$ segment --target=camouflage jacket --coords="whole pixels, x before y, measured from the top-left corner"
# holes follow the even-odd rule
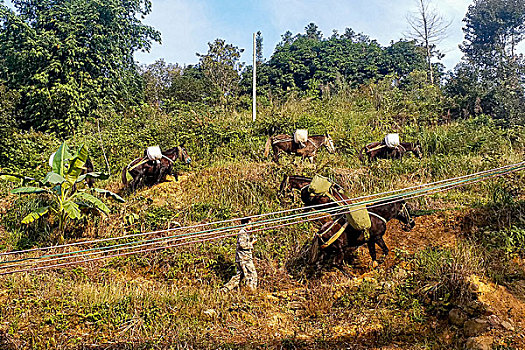
[[[238,262],[248,261],[252,259],[253,244],[255,240],[243,227],[239,233],[237,237],[236,257],[235,261]]]

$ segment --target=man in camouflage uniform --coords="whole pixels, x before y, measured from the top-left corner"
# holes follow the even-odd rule
[[[247,225],[241,229],[237,237],[236,255],[235,259],[237,272],[223,288],[224,291],[229,291],[239,286],[240,282],[244,279],[248,287],[253,291],[257,289],[257,273],[253,261],[253,254],[252,256],[253,245],[257,240],[249,234],[250,226]],[[250,221],[249,217],[241,220],[241,224],[248,224]]]

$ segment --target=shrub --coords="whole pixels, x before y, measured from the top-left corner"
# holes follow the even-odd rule
[[[470,242],[458,243],[455,247],[442,249],[438,248],[427,248],[416,255],[415,260],[415,280],[419,285],[419,290],[423,295],[431,297],[434,300],[446,303],[450,302],[459,303],[463,303],[475,298],[471,288],[470,276],[474,274],[482,274],[484,261],[481,255]]]

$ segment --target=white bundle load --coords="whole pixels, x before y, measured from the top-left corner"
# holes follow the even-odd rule
[[[147,148],[147,156],[149,160],[161,160],[162,158],[162,154],[161,150],[159,146],[152,146]]]
[[[390,133],[392,134],[387,134],[384,140],[385,143],[387,147],[392,148],[397,148],[400,144],[399,134],[395,133]]]
[[[306,129],[297,129],[294,134],[294,142],[299,144],[303,144],[304,145],[308,140],[308,130]]]

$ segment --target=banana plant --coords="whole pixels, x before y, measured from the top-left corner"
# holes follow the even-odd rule
[[[8,174],[0,175],[4,179],[14,181],[32,182],[35,186],[26,186],[13,189],[11,194],[36,194],[47,195],[51,200],[51,204],[37,209],[23,218],[21,222],[26,225],[48,214],[54,214],[58,218],[60,238],[62,239],[68,220],[76,220],[82,217],[83,213],[80,208],[89,208],[94,209],[104,215],[108,214],[110,210],[104,202],[92,193],[97,193],[114,199],[120,202],[124,202],[123,198],[108,190],[95,188],[89,189],[84,183],[86,179],[103,180],[110,176],[100,172],[86,172],[85,164],[88,158],[88,147],[82,144],[73,155],[66,143],[62,143],[58,149],[50,158],[51,170],[42,181],[18,175]]]

